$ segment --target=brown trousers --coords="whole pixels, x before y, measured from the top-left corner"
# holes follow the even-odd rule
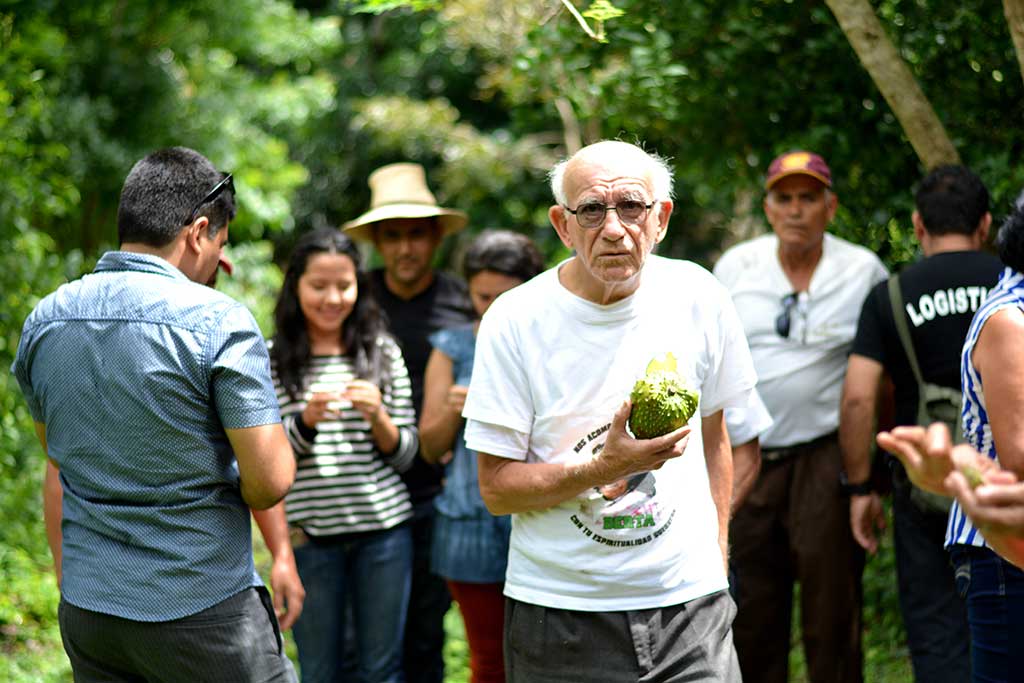
[[[764,462],[756,485],[730,525],[731,559],[738,610],[734,626],[734,640],[745,683],[787,683],[794,582],[800,582],[800,614],[808,678],[813,683],[862,683],[861,616],[864,554],[851,535],[848,500],[838,489],[842,455],[835,437],[793,449],[782,459]]]

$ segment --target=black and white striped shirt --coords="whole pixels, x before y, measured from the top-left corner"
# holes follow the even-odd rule
[[[391,367],[391,380],[381,388],[383,406],[399,430],[399,443],[393,453],[381,453],[373,441],[369,422],[349,403],[341,402],[339,419],[321,421],[315,429],[308,428],[299,418],[313,392],[344,391],[348,383],[356,378],[351,357],[337,355],[313,357],[303,379],[304,393],[298,400],[291,400],[274,371],[274,383],[285,429],[297,459],[296,482],[285,498],[287,519],[290,525],[301,526],[311,537],[372,531],[394,527],[413,516],[407,488],[398,474],[409,469],[418,453],[418,436],[408,373],[400,351],[393,339],[388,337],[378,340]]]

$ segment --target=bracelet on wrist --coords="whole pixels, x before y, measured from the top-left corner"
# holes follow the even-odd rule
[[[869,495],[874,492],[874,486],[869,478],[861,482],[850,482],[845,472],[841,470],[839,478],[840,492],[846,496],[862,496]]]

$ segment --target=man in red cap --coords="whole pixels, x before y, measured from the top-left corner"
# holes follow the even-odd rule
[[[761,436],[763,462],[758,481],[731,523],[732,556],[738,612],[734,625],[735,643],[745,681],[787,682],[793,584],[800,582],[802,627],[809,680],[815,683],[861,683],[861,575],[865,556],[850,532],[838,436],[840,391],[861,304],[872,286],[888,274],[874,253],[825,232],[838,207],[829,167],[821,156],[805,150],[782,154],[769,165],[765,185],[764,211],[773,231],[728,249],[713,271],[731,292],[747,336],[758,375],[757,389],[775,422]],[[726,417],[731,432],[749,420],[740,410],[729,410]]]

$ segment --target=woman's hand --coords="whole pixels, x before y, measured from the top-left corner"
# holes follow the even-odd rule
[[[455,416],[461,417],[465,404],[468,391],[468,387],[461,385],[452,385],[448,391],[446,406]]]
[[[314,428],[322,421],[337,419],[339,415],[336,403],[344,397],[338,392],[318,392],[311,395],[301,415],[301,419],[307,427]]]
[[[994,477],[999,481],[1007,475],[1014,476],[1009,472],[1003,472],[994,460],[983,455],[967,444],[952,445],[948,428],[944,423],[935,422],[926,429],[918,426],[902,426],[894,428],[891,432],[880,432],[877,436],[878,444],[901,461],[912,483],[920,488],[942,495],[954,495],[949,485],[959,477],[976,487]]]
[[[947,478],[947,487],[956,498],[964,511],[984,537],[986,544],[1002,556],[1019,567],[1024,567],[1024,484],[1018,481],[1013,472],[994,467],[982,473],[980,484],[977,479],[973,481],[960,470],[954,470]],[[965,444],[955,449],[968,449]]]
[[[379,387],[365,380],[357,379],[348,384],[343,396],[351,402],[354,406],[372,426],[378,423],[385,411],[382,405],[382,397]]]
[[[899,459],[904,466],[911,482],[920,488],[938,494],[946,495],[945,478],[953,470],[952,445],[949,431],[945,424],[936,422],[926,429],[920,426],[897,426],[890,432],[878,432],[876,439],[879,446]]]

